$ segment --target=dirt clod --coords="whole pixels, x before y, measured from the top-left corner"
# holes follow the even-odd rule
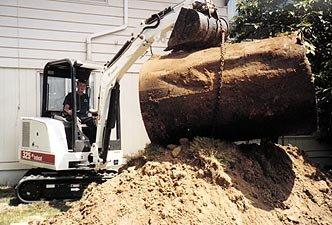
[[[268,224],[275,225],[288,224],[315,225],[332,224],[332,199],[329,194],[332,184],[330,175],[322,172],[314,166],[307,162],[302,152],[295,147],[289,146],[285,147],[274,145],[243,145],[239,146],[205,138],[196,138],[186,151],[181,151],[177,158],[173,157],[172,152],[168,150],[161,151],[161,147],[150,146],[145,150],[144,162],[132,159],[130,170],[124,169],[122,173],[111,180],[99,185],[93,184],[89,186],[81,200],[73,204],[67,212],[46,221],[31,223],[40,225],[59,224],[99,224],[218,224],[243,225]],[[316,178],[311,174],[319,174],[320,179]]]
[[[177,157],[181,152],[181,147],[179,146],[175,148],[172,150],[172,155],[173,157]]]

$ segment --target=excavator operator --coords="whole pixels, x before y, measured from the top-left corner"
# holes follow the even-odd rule
[[[78,80],[77,90],[76,94],[77,104],[77,116],[81,119],[87,117],[88,117],[89,107],[89,99],[87,94],[85,93],[87,88],[87,81],[85,80]],[[63,103],[64,107],[63,109],[65,116],[72,116],[72,109],[73,103],[72,92],[70,92],[65,98]]]
[[[86,94],[87,84],[87,80],[78,80],[76,95],[76,98],[77,116],[80,120],[81,125],[82,124],[86,124],[84,125],[88,126],[83,128],[83,132],[89,139],[92,144],[95,140],[96,128],[95,122],[95,119],[91,114],[89,111],[89,97],[87,93]],[[64,100],[63,105],[63,113],[65,117],[68,121],[72,120],[72,109],[73,103],[72,92],[71,92],[69,93],[68,93]]]

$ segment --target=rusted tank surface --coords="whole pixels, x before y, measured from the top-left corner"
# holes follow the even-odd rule
[[[190,53],[173,53],[169,55],[155,57],[146,62],[143,66],[140,75],[140,103],[144,123],[151,141],[162,144],[174,142],[183,137],[207,136],[232,140],[241,140],[274,136],[302,134],[309,134],[316,130],[316,103],[311,71],[303,46],[296,44],[293,36],[285,36],[256,41],[226,45],[225,66],[220,87],[220,47],[212,48]]]

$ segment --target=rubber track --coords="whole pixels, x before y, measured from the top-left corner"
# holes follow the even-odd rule
[[[81,197],[86,187],[92,182],[101,183],[115,176],[116,172],[110,171],[100,173],[93,171],[60,171],[36,170],[34,171],[28,171],[24,177],[18,183],[15,188],[17,197],[20,201],[25,203],[29,203],[45,199],[45,200],[60,199],[76,199]]]

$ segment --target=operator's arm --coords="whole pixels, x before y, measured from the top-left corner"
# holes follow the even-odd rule
[[[70,109],[70,105],[66,104],[65,103],[63,111],[67,114],[71,116],[72,114],[72,110]]]
[[[71,99],[71,93],[69,93],[65,98],[64,103],[63,101],[64,108],[63,106],[63,111],[66,115],[70,115],[70,116],[72,115],[72,111],[71,108],[72,110],[71,104],[72,106]]]

